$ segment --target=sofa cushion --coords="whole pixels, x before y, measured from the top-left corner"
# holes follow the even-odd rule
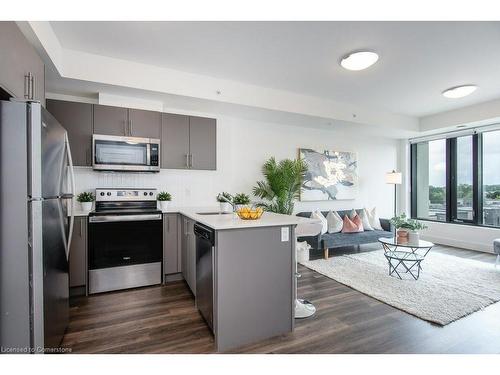
[[[322,228],[321,233],[322,235],[326,233],[328,229],[328,224],[327,220],[320,210],[316,210],[318,211],[313,211],[310,216],[311,219],[316,219],[320,220],[322,224]]]
[[[378,230],[374,230],[372,231],[367,231],[355,233],[345,233],[325,234],[321,237],[323,248],[325,247],[332,248],[337,247],[350,246],[362,244],[373,243],[377,242],[380,237],[392,237],[393,235],[391,232]]]
[[[366,214],[367,212],[368,219],[372,228],[376,230],[383,230],[380,223],[380,219],[377,212],[377,208],[375,206],[373,209],[369,210],[365,208]]]
[[[328,233],[337,233],[342,231],[343,225],[343,221],[342,219],[337,212],[333,211],[329,211],[326,218],[328,223]]]
[[[360,217],[362,221],[363,227],[365,231],[370,231],[374,230],[369,221],[369,219],[368,214],[366,209],[363,209],[359,214]]]

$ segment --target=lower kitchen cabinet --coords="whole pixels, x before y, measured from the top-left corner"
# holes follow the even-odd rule
[[[186,282],[194,295],[196,296],[196,241],[195,236],[193,231],[195,222],[193,220],[183,217],[182,224],[183,228],[182,232],[181,255],[182,259],[181,263],[182,274]]]
[[[87,281],[87,216],[79,216],[75,218],[72,240],[69,256],[69,283],[70,287],[86,287]]]
[[[163,214],[163,238],[164,260],[164,274],[168,275],[182,272],[181,271],[181,247],[179,246],[178,235],[178,214]]]

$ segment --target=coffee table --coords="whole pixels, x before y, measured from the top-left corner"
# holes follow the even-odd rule
[[[422,268],[421,263],[434,245],[432,242],[420,240],[413,242],[396,238],[379,238],[379,241],[382,245],[384,249],[384,253],[389,265],[389,275],[392,276],[396,275],[400,279],[402,279],[401,274],[406,273],[412,276],[416,280],[418,280]]]

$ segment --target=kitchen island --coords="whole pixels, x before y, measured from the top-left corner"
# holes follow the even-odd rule
[[[271,337],[290,332],[294,330],[295,278],[295,226],[300,223],[312,222],[311,219],[265,212],[259,220],[242,220],[234,214],[218,214],[189,209],[173,210],[169,213],[175,212],[212,230],[214,242],[211,258],[212,264],[211,290],[213,298],[213,319],[210,323],[215,339],[217,350],[221,352],[226,351]],[[197,282],[196,302],[201,312],[206,307],[206,293],[207,273],[206,268],[200,268],[198,253]],[[197,237],[197,247],[201,242]]]

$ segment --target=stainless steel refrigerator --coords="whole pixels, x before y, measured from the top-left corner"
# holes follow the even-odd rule
[[[0,165],[1,169],[0,188],[0,301],[1,318],[0,325],[0,341],[2,352],[46,352],[59,347],[68,323],[69,313],[69,296],[68,261],[73,223],[73,216],[68,217],[68,209],[73,213],[74,199],[74,176],[70,150],[66,131],[49,112],[36,102],[18,101],[0,101]]]

